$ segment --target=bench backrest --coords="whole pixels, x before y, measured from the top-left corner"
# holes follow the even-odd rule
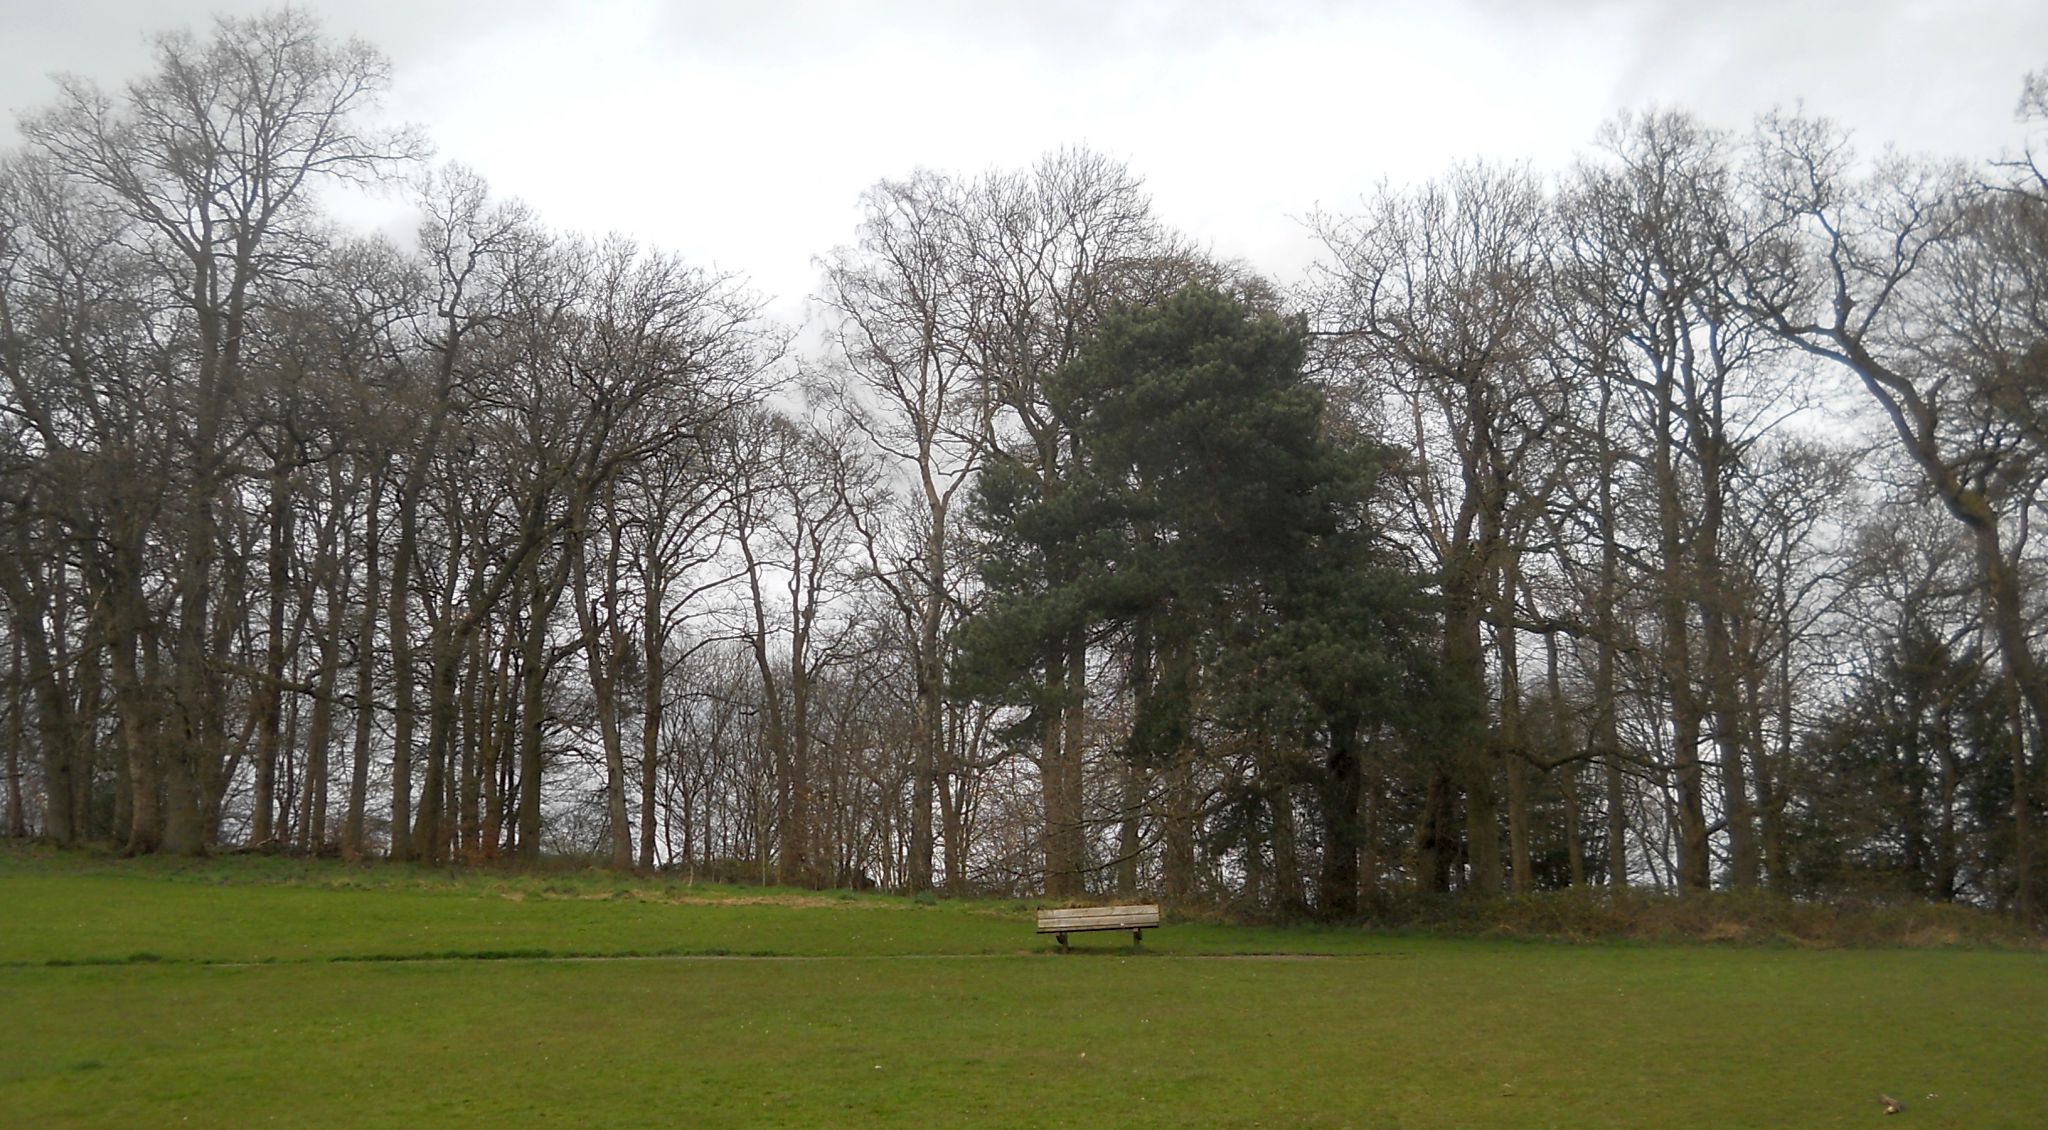
[[[1044,910],[1038,911],[1038,931],[1045,932],[1153,928],[1160,924],[1160,908],[1156,905],[1129,905],[1125,906],[1090,907]]]

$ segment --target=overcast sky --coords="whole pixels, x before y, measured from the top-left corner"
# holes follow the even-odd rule
[[[523,197],[558,227],[626,233],[746,275],[792,319],[814,283],[813,257],[852,238],[862,189],[920,166],[967,172],[1023,165],[1061,144],[1085,144],[1126,161],[1148,181],[1161,217],[1214,247],[1291,282],[1312,252],[1297,219],[1319,205],[1343,209],[1379,182],[1425,179],[1456,159],[1482,156],[1560,168],[1619,110],[1673,104],[1739,129],[1758,111],[1796,101],[1851,125],[1865,144],[1983,158],[2018,143],[2013,113],[2023,73],[2048,65],[2048,4],[2038,0],[1469,0],[1435,3],[1312,0],[1194,3],[1027,0],[323,0],[308,4],[335,33],[362,35],[394,59],[391,115],[423,126],[442,157],[475,166],[502,195]],[[150,33],[275,6],[250,0],[0,0],[0,144],[14,144],[13,115],[48,101],[51,72],[70,71],[116,86],[145,68]]]

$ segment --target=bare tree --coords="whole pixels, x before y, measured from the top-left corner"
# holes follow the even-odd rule
[[[1489,740],[1480,715],[1488,690],[1481,627],[1487,618],[1512,622],[1503,582],[1527,508],[1524,493],[1565,402],[1552,365],[1548,289],[1550,222],[1542,189],[1526,171],[1474,166],[1410,194],[1383,192],[1360,217],[1322,216],[1316,226],[1330,258],[1319,268],[1315,301],[1326,334],[1368,396],[1392,394],[1386,412],[1417,452],[1408,501],[1412,532],[1437,565],[1444,607],[1442,661],[1474,713],[1431,785],[1418,838],[1420,880],[1434,890],[1445,886],[1451,836],[1442,825],[1458,788],[1465,794],[1471,889],[1492,893],[1502,887],[1499,835],[1501,748]],[[1504,722],[1511,718],[1510,695],[1501,698]],[[1526,866],[1514,878],[1518,889],[1527,883]]]
[[[1756,233],[1733,250],[1744,266],[1741,299],[1779,338],[1854,375],[1930,492],[1971,537],[1989,624],[2010,681],[2032,722],[2029,741],[2014,753],[2014,815],[2017,902],[2024,914],[2030,897],[2027,744],[2039,749],[2048,720],[2048,682],[2033,651],[2023,572],[2028,517],[2040,497],[2044,453],[2031,395],[2044,322],[2030,276],[2038,272],[2038,237],[2048,203],[2021,184],[2014,193],[1986,193],[1959,170],[1891,157],[1861,168],[1839,130],[1824,122],[1779,116],[1762,122],[1746,184]]]
[[[1682,114],[1661,114],[1621,120],[1609,134],[1612,163],[1581,168],[1571,211],[1574,285],[1585,288],[1584,305],[1609,311],[1618,377],[1643,440],[1655,522],[1654,549],[1660,691],[1668,701],[1681,888],[1702,890],[1712,882],[1708,782],[1701,746],[1713,742],[1721,790],[1716,804],[1730,843],[1729,879],[1737,885],[1754,884],[1760,866],[1742,749],[1743,721],[1733,648],[1731,598],[1740,585],[1724,562],[1722,539],[1734,523],[1732,483],[1747,447],[1763,429],[1757,422],[1783,400],[1783,387],[1765,388],[1755,375],[1770,345],[1749,315],[1726,296],[1733,268],[1723,250],[1737,228],[1726,139]]]
[[[867,192],[859,247],[838,251],[826,267],[826,301],[839,316],[834,343],[843,370],[830,375],[841,380],[840,411],[867,443],[901,468],[917,510],[898,521],[882,510],[858,512],[873,580],[885,589],[904,626],[915,686],[909,884],[913,891],[931,887],[934,850],[933,817],[935,794],[950,781],[953,757],[947,741],[943,627],[961,599],[952,563],[957,553],[956,501],[979,467],[993,406],[963,346],[975,327],[974,291],[956,286],[960,265],[968,253],[956,185],[926,172],[906,182],[884,182]],[[958,819],[947,819],[946,871],[949,888],[957,889],[961,881]],[[915,536],[890,538],[879,526],[917,531]],[[946,812],[958,812],[949,799],[940,803]]]
[[[860,472],[850,461],[858,457],[832,437],[763,411],[733,433],[734,446],[728,454],[733,471],[727,508],[732,546],[740,558],[746,601],[740,633],[751,650],[762,693],[763,738],[773,758],[775,778],[776,877],[790,886],[831,883],[823,856],[814,753],[817,735],[814,702],[821,675],[848,641],[846,633],[833,631],[834,605],[848,578],[854,533],[847,480]]]
[[[58,106],[22,120],[29,145],[56,169],[127,214],[132,224],[124,241],[162,273],[169,295],[189,321],[194,347],[174,393],[188,422],[181,432],[174,623],[169,638],[175,692],[168,705],[176,722],[168,754],[163,849],[184,854],[203,850],[208,834],[201,801],[222,789],[228,749],[223,680],[211,647],[221,627],[214,606],[219,581],[220,515],[244,438],[235,412],[256,379],[247,368],[252,325],[268,284],[295,269],[308,234],[309,192],[323,180],[379,177],[417,151],[410,134],[369,131],[361,123],[389,80],[385,59],[360,41],[337,44],[322,37],[310,16],[290,10],[249,20],[221,19],[209,41],[173,33],[155,41],[155,71],[116,99],[83,80],[62,80]]]

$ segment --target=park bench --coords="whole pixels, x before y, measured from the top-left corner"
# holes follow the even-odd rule
[[[1156,905],[1128,905],[1041,910],[1037,914],[1037,934],[1053,934],[1062,953],[1068,950],[1067,935],[1071,933],[1098,931],[1132,930],[1134,948],[1142,945],[1142,931],[1160,926],[1160,908]]]

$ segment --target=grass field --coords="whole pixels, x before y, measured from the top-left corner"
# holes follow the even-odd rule
[[[1850,1125],[2029,1127],[2048,1125],[2048,957],[2037,950],[1947,949],[1814,950],[1781,946],[1560,944],[1180,923],[1149,935],[1141,955],[1120,935],[1083,936],[1068,957],[1032,933],[1029,906],[695,887],[584,875],[464,876],[266,860],[126,864],[0,852],[0,1125],[756,1125],[1796,1127]],[[1879,1092],[1902,1098],[1908,1111],[1885,1122]]]

